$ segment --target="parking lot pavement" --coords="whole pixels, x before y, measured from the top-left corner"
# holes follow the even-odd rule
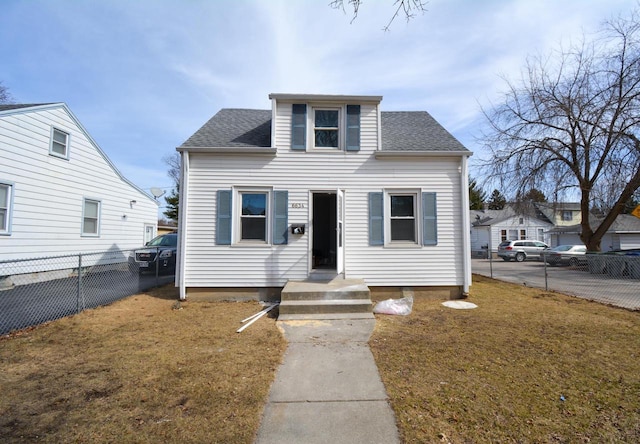
[[[539,261],[513,262],[505,262],[499,258],[491,261],[487,259],[472,259],[472,272],[481,275],[517,284],[555,291],[611,305],[633,310],[640,310],[640,280],[626,277],[622,278],[617,278],[604,274],[590,274],[586,267],[569,267],[565,266],[557,267],[545,266],[544,262]]]

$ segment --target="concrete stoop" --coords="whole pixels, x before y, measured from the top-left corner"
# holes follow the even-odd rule
[[[362,279],[335,279],[327,282],[309,281],[289,281],[282,291],[278,320],[312,320],[351,319],[373,319],[372,306],[369,289]]]

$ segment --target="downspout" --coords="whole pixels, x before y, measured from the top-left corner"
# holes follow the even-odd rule
[[[462,207],[461,211],[462,217],[462,235],[463,281],[463,297],[468,297],[471,284],[472,275],[471,270],[471,258],[470,235],[470,223],[469,200],[468,167],[468,156],[464,155],[461,158],[461,169],[460,173],[461,177],[461,185]]]
[[[189,151],[181,151],[181,168],[179,198],[179,218],[178,255],[179,265],[176,274],[176,284],[179,288],[179,296],[180,300],[186,300],[186,287],[185,280],[186,258],[187,225],[188,221],[187,215],[188,211],[188,186],[189,182],[188,178],[189,170]]]

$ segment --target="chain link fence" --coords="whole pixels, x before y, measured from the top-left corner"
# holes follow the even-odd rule
[[[541,288],[547,291],[555,291],[606,304],[633,310],[640,310],[640,251],[623,253],[590,253],[580,256],[559,258],[546,252],[540,260],[528,260],[524,262],[508,262],[490,257],[486,259],[472,259],[472,268],[474,273],[527,286]]]
[[[0,335],[78,313],[84,310],[108,304],[131,295],[174,281],[175,265],[175,251],[159,248],[147,248],[140,250],[112,250],[100,252],[7,261],[0,261]]]

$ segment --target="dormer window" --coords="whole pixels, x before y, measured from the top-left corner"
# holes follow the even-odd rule
[[[572,221],[573,219],[573,212],[569,210],[566,210],[562,211],[562,220],[565,221]]]
[[[328,150],[326,149],[351,151],[355,152],[360,151],[361,105],[329,106],[316,106],[304,104],[292,104],[291,137],[291,150],[304,151],[308,149]]]
[[[316,148],[334,148],[338,149],[340,146],[340,134],[339,130],[340,114],[340,109],[314,109],[314,140]]]

